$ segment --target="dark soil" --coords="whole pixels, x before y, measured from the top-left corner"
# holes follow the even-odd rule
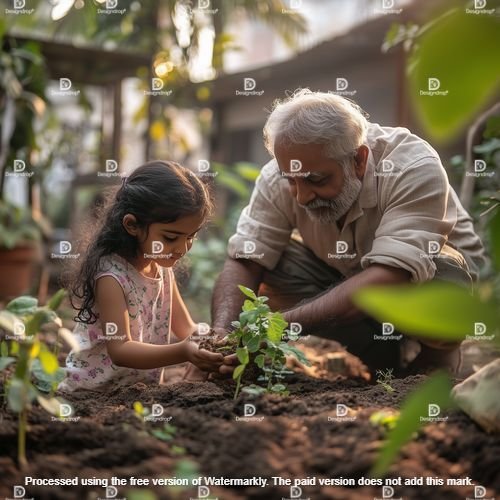
[[[53,421],[48,413],[35,406],[29,416],[30,427],[27,442],[29,469],[22,474],[16,467],[17,425],[16,415],[2,407],[0,411],[0,497],[12,497],[13,485],[24,485],[24,475],[39,478],[70,477],[173,477],[180,460],[189,459],[196,463],[200,475],[235,478],[280,476],[286,478],[327,477],[359,478],[366,476],[383,439],[382,430],[369,423],[369,416],[377,409],[397,409],[407,393],[424,380],[425,376],[416,376],[391,382],[396,391],[389,393],[382,386],[357,378],[338,377],[334,380],[315,379],[296,372],[288,381],[289,396],[264,395],[253,398],[243,393],[233,402],[234,384],[231,380],[217,380],[200,383],[178,382],[171,385],[152,387],[139,383],[125,389],[116,389],[106,393],[82,392],[67,396],[80,420],[76,422]],[[405,446],[398,461],[391,469],[393,477],[412,477],[469,478],[488,489],[486,499],[500,494],[500,437],[486,435],[463,413],[452,411],[447,422],[428,424],[415,440]],[[472,486],[395,486],[395,498],[412,499],[457,499],[474,498]],[[303,486],[302,498],[352,500],[382,498],[380,486],[344,487],[317,486]],[[290,498],[290,489],[284,486],[225,488],[213,486],[210,497],[223,500],[242,499],[273,499]],[[57,487],[26,487],[26,497],[40,499],[92,499],[105,497],[105,489],[97,486]],[[132,406],[138,400],[147,408],[160,403],[176,430],[172,440],[165,441],[152,436],[150,430],[162,428],[163,422],[145,422],[135,414]],[[148,486],[154,496],[137,498],[182,499],[197,498],[196,488],[176,492],[165,487]],[[337,403],[348,405],[356,418],[352,421],[331,421]],[[259,421],[238,421],[246,402],[254,404]],[[134,498],[129,487],[119,487],[118,498]]]
[[[200,337],[198,341],[200,349],[205,349],[209,351],[223,354],[225,356],[235,354],[238,346],[236,341],[225,338],[222,338],[216,335],[215,331],[211,329],[208,334]],[[257,383],[259,379],[264,373],[253,361],[257,355],[257,353],[250,353],[250,362],[247,366],[242,376],[242,381],[248,384]]]

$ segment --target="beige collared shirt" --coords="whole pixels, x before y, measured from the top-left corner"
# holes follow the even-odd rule
[[[298,230],[305,245],[319,258],[348,278],[373,264],[382,264],[408,270],[416,283],[433,279],[436,269],[434,262],[445,244],[447,253],[453,253],[461,259],[454,249],[463,256],[473,278],[477,278],[479,269],[484,259],[481,241],[474,231],[471,218],[462,206],[449,182],[437,152],[426,142],[403,128],[382,127],[373,123],[369,125],[366,143],[370,151],[359,197],[348,212],[342,230],[335,224],[324,224],[310,217],[291,194],[286,178],[281,175],[276,160],[272,160],[263,167],[255,185],[249,204],[241,213],[235,234],[229,240],[228,251],[229,257],[250,259],[271,270],[276,266],[293,230]]]

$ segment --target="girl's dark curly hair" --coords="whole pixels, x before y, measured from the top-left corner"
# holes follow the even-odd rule
[[[126,259],[134,259],[139,253],[139,241],[126,231],[121,221],[126,214],[134,215],[139,226],[147,231],[152,223],[171,223],[184,216],[199,214],[205,219],[211,214],[212,204],[208,187],[190,170],[172,161],[152,161],[135,169],[110,199],[101,219],[100,227],[95,230],[95,221],[88,224],[87,233],[92,234],[88,248],[78,269],[69,279],[70,297],[72,305],[78,312],[75,317],[75,321],[90,324],[95,323],[98,318],[93,310],[95,303],[95,277],[100,269],[101,259],[106,256],[115,253]]]

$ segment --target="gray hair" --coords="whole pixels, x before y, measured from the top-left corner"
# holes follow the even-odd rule
[[[276,101],[273,110],[268,118],[264,128],[264,139],[266,148],[273,157],[276,138],[284,139],[295,144],[326,144],[325,151],[328,156],[342,163],[343,166],[350,163],[356,150],[365,142],[368,123],[366,113],[356,104],[348,99],[332,93],[320,92],[314,92],[308,89],[299,89],[289,97],[281,101]]]

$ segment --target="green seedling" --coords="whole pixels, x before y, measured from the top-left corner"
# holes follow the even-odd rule
[[[6,381],[5,394],[9,408],[18,414],[18,463],[21,468],[25,468],[27,464],[26,455],[26,441],[27,417],[33,401],[37,400],[40,405],[51,414],[60,416],[61,401],[51,396],[54,390],[64,373],[59,366],[57,357],[41,339],[39,333],[42,326],[48,325],[58,327],[58,333],[73,347],[75,342],[71,337],[71,332],[62,328],[62,323],[55,311],[60,306],[65,294],[64,290],[60,290],[49,301],[46,306],[40,307],[36,298],[25,296],[19,297],[8,303],[4,310],[0,311],[0,328],[8,332],[6,339],[11,343],[3,342],[1,347],[0,370],[4,370],[10,366],[14,366],[14,371]],[[46,396],[40,391],[45,388],[50,394]]]
[[[392,411],[388,410],[383,410],[373,413],[370,417],[370,422],[375,426],[382,428],[386,432],[393,429],[396,425],[399,418],[399,412]]]
[[[166,422],[162,428],[156,428],[151,430],[151,434],[161,440],[166,441],[172,441],[172,440],[175,436],[176,431],[177,431],[176,427],[170,424],[167,423]]]
[[[174,439],[177,431],[177,428],[171,424],[166,421],[162,427],[154,428],[148,431],[150,435],[151,435],[163,441],[170,442]],[[141,402],[137,401],[133,404],[135,414],[139,419],[143,420],[151,414],[150,410],[144,407]],[[172,455],[176,456],[180,456],[185,454],[186,452],[185,448],[174,444],[173,443],[170,449]]]
[[[381,385],[388,393],[392,393],[396,390],[390,385],[394,378],[393,373],[393,369],[379,370],[376,371],[376,380],[377,384]]]
[[[288,372],[285,367],[286,355],[294,355],[303,365],[311,366],[303,352],[290,345],[288,340],[298,340],[298,335],[286,329],[288,325],[281,313],[272,311],[266,303],[269,299],[264,296],[257,297],[253,291],[239,284],[239,289],[247,298],[244,303],[238,321],[234,321],[232,325],[235,329],[228,335],[228,339],[236,344],[236,354],[240,364],[234,369],[233,378],[237,383],[234,395],[236,400],[242,385],[242,377],[245,371],[253,362],[262,373],[261,379],[265,382],[265,389],[254,385],[245,388],[245,392],[256,394],[264,391],[273,393],[286,394],[286,387],[282,382]]]

